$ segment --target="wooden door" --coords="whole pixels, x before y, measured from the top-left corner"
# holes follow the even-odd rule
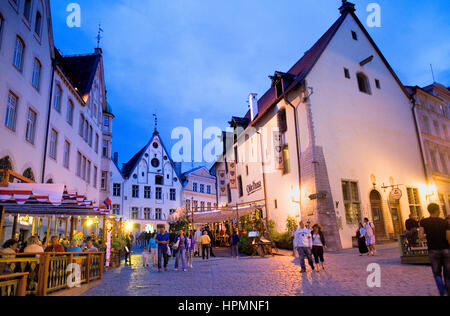
[[[399,235],[401,235],[404,231],[403,232],[403,227],[401,215],[400,204],[398,200],[391,200],[390,203],[390,210],[393,223],[394,233],[394,238],[397,239]]]
[[[375,233],[377,238],[382,238],[386,237],[386,232],[383,213],[382,210],[382,202],[380,192],[373,190],[370,195],[371,211],[372,215],[373,223],[375,226]]]

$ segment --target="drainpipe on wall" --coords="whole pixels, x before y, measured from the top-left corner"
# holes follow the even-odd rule
[[[300,142],[298,128],[298,107],[301,103],[301,100],[300,103],[296,106],[294,106],[285,96],[284,98],[285,102],[289,105],[291,106],[294,111],[295,127],[296,145],[297,153],[298,173],[298,184],[300,197],[299,200],[300,213],[300,217],[302,217],[301,210],[301,205],[302,207],[301,200],[302,199],[301,192],[301,165]]]
[[[56,61],[52,59],[52,72],[50,89],[49,96],[48,111],[47,118],[46,131],[44,147],[43,159],[42,172],[41,179],[41,183],[45,183],[45,174],[47,155],[48,145],[48,141],[50,122],[52,105],[53,93],[54,80],[54,76],[56,69]]]
[[[416,102],[415,98],[411,98],[410,102],[414,105],[412,109],[415,126],[416,133],[418,140],[419,146],[421,153],[422,163],[424,171],[426,182],[428,186],[429,184],[429,179],[427,170],[426,165],[425,156],[425,152],[423,146],[423,141],[420,132],[419,125],[417,117],[416,108]]]

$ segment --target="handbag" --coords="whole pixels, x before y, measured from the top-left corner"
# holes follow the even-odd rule
[[[167,255],[170,256],[171,256],[171,251],[170,247],[167,247]]]

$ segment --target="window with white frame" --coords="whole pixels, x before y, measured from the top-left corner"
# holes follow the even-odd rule
[[[162,200],[162,188],[160,187],[156,187],[155,196],[156,200]]]
[[[16,41],[15,46],[13,61],[14,66],[20,71],[22,71],[23,67],[23,61],[24,57],[25,45],[24,41],[19,37],[16,37]]]
[[[32,144],[34,144],[35,140],[36,122],[37,118],[37,114],[31,108],[30,110],[29,108],[27,117],[26,134],[26,140]]]
[[[114,204],[112,208],[113,215],[121,215],[120,209],[120,205],[118,204]]]
[[[133,220],[135,220],[139,219],[139,208],[137,207],[133,207],[132,209],[132,213],[131,215]]]
[[[170,189],[170,200],[172,201],[176,201],[176,189]]]
[[[103,158],[108,158],[109,154],[109,143],[106,139],[104,142],[103,140],[103,145],[102,154]]]
[[[201,212],[204,212],[205,210],[205,203],[206,202],[202,201],[201,200],[200,207]]]
[[[56,130],[52,129],[50,137],[50,143],[49,154],[51,158],[56,159],[57,157],[57,149],[58,133]]]
[[[121,184],[119,183],[114,183],[113,186],[113,196],[116,197],[120,197],[121,195]]]
[[[205,193],[205,185],[204,184],[200,184],[200,193]]]
[[[133,185],[132,188],[132,197],[135,198],[139,198],[139,185]]]
[[[144,198],[147,199],[151,199],[151,187],[149,186],[145,186],[144,191]]]
[[[158,220],[162,220],[162,209],[158,208],[155,210],[155,219]]]
[[[358,183],[351,181],[342,181],[343,198],[344,202],[346,218],[347,223],[358,223],[361,219],[361,202],[359,196]]]
[[[17,108],[18,104],[18,99],[15,95],[10,92],[8,96],[7,106],[5,120],[5,126],[14,131],[15,131],[16,127]]]
[[[207,188],[207,194],[211,194],[212,193],[211,188],[212,188],[211,185],[208,185]]]
[[[63,166],[68,169],[70,164],[70,149],[71,145],[69,141],[66,140],[64,146],[64,153]]]
[[[193,192],[198,192],[198,184],[197,183],[193,183]]]
[[[144,220],[150,220],[151,218],[151,209],[149,208],[144,208]]]
[[[37,59],[34,60],[33,68],[32,83],[34,87],[38,90],[40,89],[40,82],[42,66],[39,60]]]
[[[103,171],[101,175],[101,188],[104,192],[105,191],[107,190],[108,182],[108,172],[104,171]]]
[[[70,101],[69,99],[68,104],[67,111],[67,115],[66,119],[69,124],[72,125],[73,123],[74,107],[74,105],[71,99]]]

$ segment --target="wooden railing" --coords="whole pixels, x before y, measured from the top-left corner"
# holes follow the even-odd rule
[[[0,276],[5,275],[11,275],[15,273],[27,273],[26,291],[26,295],[43,296],[69,288],[68,279],[76,273],[78,267],[80,272],[81,284],[87,284],[93,281],[102,279],[104,267],[104,252],[94,252],[92,253],[51,253],[29,254],[18,254],[16,258],[6,259],[0,259]],[[70,268],[69,264],[76,264]]]
[[[25,296],[26,294],[26,288],[28,276],[28,273],[19,273],[17,274],[0,275],[0,297]]]
[[[408,239],[403,235],[399,235],[399,242],[402,255],[401,258],[403,264],[429,264],[430,262],[428,249],[427,242],[418,240],[414,245],[409,244]]]

